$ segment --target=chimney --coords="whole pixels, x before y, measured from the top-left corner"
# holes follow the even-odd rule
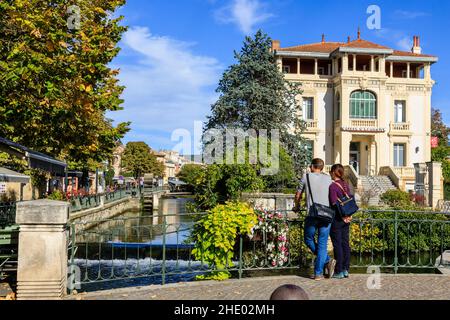
[[[280,49],[280,41],[278,40],[273,40],[272,43],[272,50],[276,50]]]
[[[412,53],[417,54],[421,54],[422,52],[422,48],[420,46],[420,37],[418,36],[414,36],[413,38],[413,42]]]
[[[347,43],[350,43],[351,41],[351,37],[349,36],[348,35]]]
[[[322,34],[322,43],[325,43],[325,34]]]
[[[357,38],[359,40],[361,40],[361,32],[360,27],[358,27]]]

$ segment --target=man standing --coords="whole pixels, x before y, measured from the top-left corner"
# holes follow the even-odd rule
[[[336,261],[328,256],[328,252],[327,248],[331,225],[331,223],[326,223],[309,216],[310,209],[312,205],[311,194],[313,194],[314,202],[322,205],[329,206],[329,187],[332,182],[331,177],[323,173],[323,170],[325,165],[323,159],[314,159],[310,167],[311,173],[307,173],[302,179],[295,198],[296,208],[299,208],[303,193],[306,193],[306,202],[308,211],[308,215],[305,220],[304,237],[306,243],[309,249],[316,255],[313,279],[318,280],[323,279],[324,269],[327,268],[329,278],[333,277]],[[317,243],[314,237],[318,232]],[[310,188],[308,185],[308,176]]]

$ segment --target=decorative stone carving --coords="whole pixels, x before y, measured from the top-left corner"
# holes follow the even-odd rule
[[[368,89],[368,81],[366,77],[364,77],[359,79],[359,85],[361,89],[362,90],[364,91]]]

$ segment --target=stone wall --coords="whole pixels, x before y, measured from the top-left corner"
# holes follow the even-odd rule
[[[267,210],[290,211],[294,208],[294,203],[295,195],[291,194],[273,193],[254,193],[256,194],[245,193],[242,197],[244,201],[251,203],[254,207],[258,208],[262,208]]]
[[[141,209],[140,198],[134,198],[128,197],[111,203],[105,204],[103,206],[79,212],[71,213],[69,219],[70,223],[80,223],[92,221],[97,221],[101,220],[110,219],[120,215],[126,212],[133,211],[138,211]],[[87,224],[85,228],[89,228],[89,224]]]

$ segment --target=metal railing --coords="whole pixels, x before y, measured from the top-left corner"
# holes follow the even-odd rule
[[[0,203],[0,279],[7,274],[14,273],[17,269],[18,236],[19,232],[19,229],[15,222],[16,212],[16,203]]]
[[[213,266],[194,259],[192,252],[194,244],[189,237],[203,213],[159,216],[140,216],[111,219],[97,221],[95,228],[85,229],[82,223],[73,223],[70,227],[71,246],[69,250],[70,264],[81,269],[81,278],[74,283],[97,291],[99,284],[117,282],[119,286],[129,286],[130,279],[136,285],[187,281],[194,280],[196,275],[217,271]],[[442,213],[403,211],[361,211],[355,217],[351,226],[351,242],[352,250],[351,267],[355,270],[375,266],[380,267],[383,272],[399,272],[403,270],[420,273],[426,271],[430,272],[443,265],[442,253],[450,248],[450,215]],[[287,261],[274,266],[273,257],[274,251],[268,248],[268,243],[276,240],[273,236],[265,231],[258,232],[252,239],[245,235],[238,236],[233,254],[233,263],[225,269],[240,279],[256,271],[275,272],[286,270],[308,271],[312,264],[313,258],[303,241],[304,213],[296,215],[284,211],[282,220],[287,230]]]
[[[16,210],[16,203],[14,202],[10,202],[8,203],[0,203],[0,229],[5,227],[10,226],[15,224]]]
[[[140,188],[125,188],[123,189],[118,189],[114,191],[100,194],[89,195],[83,196],[79,196],[71,197],[70,202],[71,206],[70,207],[70,212],[77,212],[81,211],[100,207],[102,204],[106,204],[121,200],[128,197],[140,197],[142,189]],[[103,197],[103,203],[101,202]]]

